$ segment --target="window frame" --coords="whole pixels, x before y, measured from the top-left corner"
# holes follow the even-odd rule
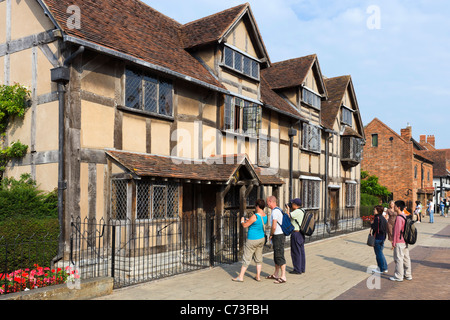
[[[239,73],[240,74],[250,78],[257,81],[260,81],[260,61],[244,52],[227,44],[225,44],[223,48],[222,60],[221,61],[221,66]],[[249,68],[248,73],[245,72],[246,60]],[[231,54],[231,57],[228,55]]]
[[[119,106],[124,110],[136,112],[142,114],[155,116],[161,118],[173,120],[174,116],[174,84],[172,80],[130,67],[125,67],[124,73],[123,106]],[[129,97],[128,88],[129,84],[128,81],[132,81],[130,76],[135,76],[136,78],[140,78],[140,84],[136,90],[138,93],[138,108],[134,106],[130,106],[128,101]],[[152,96],[156,106],[156,111],[149,110],[147,107],[146,101],[149,97],[146,90],[149,88],[149,84],[153,84],[155,86],[154,93]],[[169,101],[170,112],[164,111],[162,110],[168,110],[162,106],[163,100]]]
[[[179,206],[180,206],[181,197],[180,182],[164,181],[160,179],[154,180],[140,180],[136,181],[136,220],[143,221],[143,220],[150,221],[160,221],[174,219],[178,219],[180,216]],[[155,188],[163,188],[164,216],[159,216],[155,217],[155,207],[156,201],[160,201],[162,199],[155,199]],[[149,199],[139,199],[140,194],[139,189],[142,187],[148,188],[149,192],[148,191]],[[139,204],[141,200],[148,203],[148,211],[146,215],[143,215],[140,211],[141,206]],[[176,197],[176,201],[169,199]],[[172,202],[172,211],[170,210],[171,206]]]
[[[229,132],[250,136],[258,136],[262,125],[262,106],[256,103],[243,98],[230,95],[225,95],[225,101],[223,117],[223,123],[222,130]],[[254,108],[255,112],[248,113],[247,110]],[[247,126],[250,122],[255,126]]]
[[[311,89],[305,86],[302,86],[302,95],[301,102],[315,109],[320,111],[322,107],[321,103],[322,101],[321,100],[322,96],[318,93]],[[317,98],[318,104],[317,106],[314,102],[315,101],[310,102],[310,99],[307,100],[306,96],[312,96],[316,98]]]
[[[344,105],[343,105],[341,109],[341,121],[342,123],[350,126],[350,128],[353,124],[353,110],[352,110]]]
[[[346,208],[355,208],[357,203],[357,184],[356,182],[352,182],[346,181],[348,182],[345,182],[346,189],[345,198],[345,204]]]
[[[312,124],[304,122],[302,127],[301,148],[303,150],[315,153],[319,153],[320,154],[322,150],[321,147],[321,130],[319,126]],[[314,137],[312,136],[316,136],[316,140],[317,140],[315,149],[311,142]]]
[[[303,203],[303,207],[307,210],[316,210],[320,209],[321,188],[321,184],[322,180],[319,178],[300,176],[301,188],[301,192]]]
[[[372,139],[371,143],[372,147],[377,147],[379,146],[378,135],[379,134],[372,134]],[[374,143],[375,142],[377,143]]]

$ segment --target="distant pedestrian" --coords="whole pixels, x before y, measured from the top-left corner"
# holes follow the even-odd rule
[[[439,202],[440,208],[440,215],[443,216],[444,216],[445,206],[445,202],[443,198],[440,198],[440,204]]]
[[[301,208],[302,203],[300,199],[297,198],[290,201],[290,205],[287,209],[287,213],[290,215],[291,221],[294,227],[294,231],[291,235],[291,256],[294,269],[288,273],[295,274],[301,274],[305,272],[305,250],[304,245],[305,241],[305,237],[300,230],[300,227],[303,221],[304,216],[304,212]]]
[[[401,282],[404,278],[407,280],[412,280],[412,276],[411,263],[408,246],[405,242],[404,238],[402,234],[406,221],[406,216],[404,210],[406,205],[404,201],[399,200],[395,202],[394,210],[397,212],[397,216],[394,228],[393,237],[394,255],[395,269],[394,276],[389,278],[391,279],[389,280]]]
[[[394,209],[394,201],[390,201],[389,204],[389,206],[386,211],[388,215],[388,229],[387,231],[388,239],[391,243],[393,240],[393,230],[397,214]]]
[[[446,205],[445,212],[445,217],[449,216],[448,215],[448,213],[450,206],[450,200],[448,197],[445,201]]]
[[[434,223],[434,205],[433,201],[429,200],[428,199],[427,209],[427,213],[428,213],[430,218],[429,219],[429,223]]]
[[[383,253],[385,238],[386,240],[387,228],[387,222],[383,215],[384,210],[383,206],[376,206],[374,209],[374,220],[371,226],[371,232],[375,237],[375,243],[374,250],[378,267],[378,269],[372,271],[379,273],[386,273],[388,270],[387,262]]]
[[[417,219],[417,223],[421,223],[421,221],[422,213],[421,215],[422,210],[422,206],[420,201],[416,201],[416,207],[414,213],[415,216],[416,214],[418,221]]]
[[[256,211],[249,219],[241,218],[241,223],[244,228],[248,228],[247,240],[244,247],[243,262],[239,276],[231,280],[238,282],[243,282],[243,277],[253,258],[255,262],[257,270],[255,280],[260,282],[260,275],[262,267],[263,249],[265,241],[265,227],[264,227],[268,220],[268,218],[264,211],[265,203],[263,199],[258,199],[255,205]]]
[[[272,210],[271,215],[271,226],[270,239],[273,244],[273,249],[275,269],[273,274],[266,278],[275,280],[274,284],[275,283],[286,283],[286,262],[284,254],[285,236],[280,226],[282,224],[283,216],[281,209],[277,207],[277,200],[275,196],[269,196],[267,199],[267,206]]]

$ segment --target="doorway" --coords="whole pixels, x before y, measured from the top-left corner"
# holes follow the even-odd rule
[[[331,226],[332,228],[336,228],[339,220],[339,189],[330,189],[329,192],[330,214],[331,222]]]

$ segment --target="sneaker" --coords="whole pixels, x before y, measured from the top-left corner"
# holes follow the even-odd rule
[[[394,277],[390,277],[389,280],[393,281],[402,282],[403,280],[402,279],[398,279]]]
[[[384,273],[382,272],[378,269],[372,269],[372,273],[377,273],[379,274]]]
[[[404,279],[409,280],[409,281],[412,280],[412,277],[406,277],[405,275]]]

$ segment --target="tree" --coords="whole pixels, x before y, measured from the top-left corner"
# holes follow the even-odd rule
[[[370,175],[367,171],[361,171],[361,193],[363,193],[381,197],[388,197],[391,193],[387,188],[379,184],[379,179],[378,177],[374,175]]]

